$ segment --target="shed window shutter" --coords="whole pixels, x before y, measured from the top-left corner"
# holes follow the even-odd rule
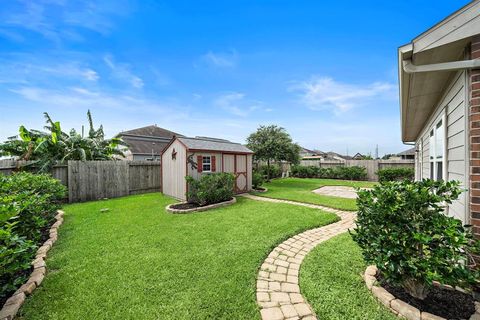
[[[216,158],[215,156],[211,156],[211,170],[212,172],[216,172]]]
[[[198,155],[197,158],[197,172],[200,172],[201,174],[203,167],[203,157],[200,155]]]

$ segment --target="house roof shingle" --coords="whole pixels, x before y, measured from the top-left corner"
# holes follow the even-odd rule
[[[181,135],[166,129],[159,127],[156,125],[149,125],[151,126],[147,126],[130,130],[121,132],[119,135],[122,136],[128,135],[139,136],[158,137],[169,138],[171,139],[174,136],[183,136]]]
[[[214,151],[238,153],[253,153],[250,149],[243,145],[238,143],[231,142],[227,140],[211,138],[203,137],[190,138],[184,137],[178,137],[178,140],[182,142],[188,149],[197,150],[203,150]]]
[[[154,155],[160,155],[162,151],[169,142],[174,136],[181,136],[181,135],[163,128],[161,128],[155,125],[151,125],[122,132],[118,134],[127,145],[132,154],[151,155],[153,150]]]

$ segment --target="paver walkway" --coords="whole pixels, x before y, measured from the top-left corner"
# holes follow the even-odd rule
[[[248,194],[242,194],[247,198],[262,201],[293,204],[322,210],[335,213],[342,219],[338,222],[325,226],[309,230],[292,237],[288,239],[275,248],[268,256],[262,265],[257,277],[257,292],[256,290],[257,302],[260,307],[261,316],[263,320],[272,320],[317,319],[311,307],[300,292],[299,281],[299,271],[301,263],[307,254],[317,245],[333,237],[346,231],[354,226],[355,213],[347,212],[317,205],[296,202],[292,201],[260,197]]]

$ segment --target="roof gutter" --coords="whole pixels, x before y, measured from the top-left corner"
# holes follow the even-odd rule
[[[429,72],[446,71],[450,71],[467,69],[471,69],[480,68],[480,59],[466,60],[450,62],[424,65],[414,65],[411,60],[412,59],[408,59],[403,61],[403,70],[407,73],[411,74],[414,73]]]

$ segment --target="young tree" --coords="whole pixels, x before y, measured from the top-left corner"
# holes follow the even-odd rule
[[[270,165],[271,161],[287,161],[294,164],[298,164],[300,159],[300,146],[292,141],[291,137],[284,128],[275,125],[265,126],[262,125],[253,133],[247,138],[247,145],[251,150],[255,152],[255,159],[266,161],[268,170],[268,181],[270,178]]]

